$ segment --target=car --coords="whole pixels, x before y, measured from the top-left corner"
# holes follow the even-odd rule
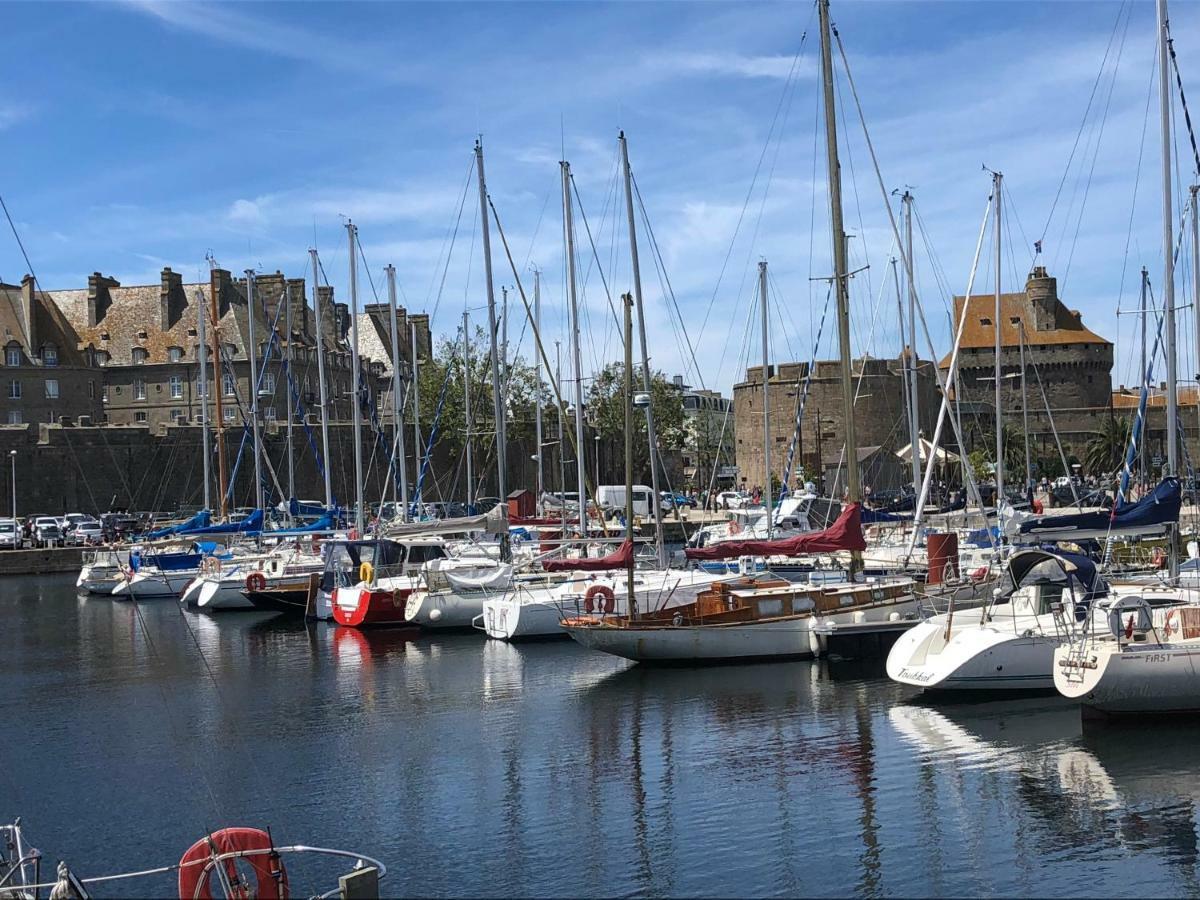
[[[62,532],[57,518],[50,516],[40,516],[33,520],[32,534],[35,545],[39,547],[61,546],[63,539]]]
[[[18,521],[11,518],[0,519],[0,549],[20,549],[23,545],[23,537],[21,525]]]
[[[661,495],[664,507],[668,512],[678,507],[696,508],[697,502],[695,498],[679,493],[674,493],[667,491],[661,491]]]
[[[71,531],[68,536],[69,543],[75,546],[83,546],[99,544],[103,542],[104,534],[103,526],[96,520],[79,522]]]
[[[734,491],[723,491],[717,495],[715,502],[715,507],[719,510],[732,510],[742,508],[748,504],[749,498],[740,492]]]

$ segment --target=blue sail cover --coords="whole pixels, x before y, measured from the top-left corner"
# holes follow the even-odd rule
[[[262,531],[264,515],[262,510],[255,510],[242,521],[234,523],[224,523],[191,530],[188,534],[197,535],[240,534],[256,534]]]
[[[338,516],[336,511],[325,513],[322,517],[311,524],[290,529],[277,530],[269,532],[270,537],[281,537],[336,530],[338,526]]]
[[[906,515],[884,510],[877,510],[864,508],[861,513],[861,523],[864,525],[876,523],[889,523],[912,522],[912,514]]]
[[[1167,477],[1151,493],[1134,504],[1128,504],[1113,511],[1100,511],[1058,516],[1040,516],[1021,522],[1015,540],[1021,542],[1104,537],[1108,535],[1134,534],[1143,535],[1164,532],[1169,524],[1178,523],[1182,499],[1181,485],[1176,477]]]
[[[303,503],[295,498],[290,498],[288,505],[288,511],[290,516],[294,518],[302,516],[315,516],[319,517],[327,515],[328,512],[322,504]]]
[[[151,540],[177,535],[183,535],[193,533],[198,529],[211,525],[211,513],[207,510],[202,510],[190,519],[172,526],[156,529],[144,535],[144,539]]]

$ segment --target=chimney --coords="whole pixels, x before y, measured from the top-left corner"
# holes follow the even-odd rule
[[[1025,292],[1033,313],[1035,331],[1048,331],[1057,329],[1057,308],[1058,304],[1056,279],[1048,275],[1045,266],[1035,266],[1028,276]]]
[[[99,272],[94,272],[88,279],[87,323],[88,327],[95,327],[102,322],[112,302],[110,289],[121,285],[116,279],[104,276]]]
[[[23,332],[22,336],[27,343],[26,348],[27,355],[32,359],[37,355],[37,337],[35,331],[35,280],[31,274],[23,277],[21,287],[21,327]]]
[[[428,314],[412,314],[408,316],[410,328],[415,327],[417,338],[418,354],[426,359],[432,358],[432,344]]]
[[[161,273],[160,294],[160,330],[165,332],[174,326],[181,316],[186,305],[186,299],[182,285],[182,274],[173,272],[170,267],[164,267]]]
[[[301,279],[288,279],[287,284],[287,297],[290,310],[292,330],[294,334],[303,339],[311,338],[311,331],[309,319],[309,312],[306,299],[305,280]]]
[[[318,300],[321,316],[321,337],[327,347],[334,347],[337,343],[336,313],[334,311],[334,290],[332,286],[318,286]]]
[[[333,318],[336,324],[335,332],[339,342],[344,342],[347,338],[350,328],[350,317],[348,304],[344,303],[333,303],[334,314]]]
[[[224,317],[229,311],[234,293],[233,280],[230,271],[222,269],[213,269],[210,274],[210,284],[215,284],[218,302],[218,318]]]

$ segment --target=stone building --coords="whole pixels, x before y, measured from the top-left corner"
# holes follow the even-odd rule
[[[855,419],[858,447],[884,448],[893,451],[909,443],[906,388],[902,360],[863,357],[851,363],[856,386]],[[827,463],[839,459],[845,439],[840,361],[817,361],[813,374],[797,442],[794,474],[801,465],[811,475],[825,470]],[[763,448],[763,372],[760,366],[748,368],[745,381],[733,387],[736,460],[739,484],[748,487],[764,484]],[[783,470],[795,429],[797,405],[809,373],[809,363],[788,363],[770,367],[768,390],[771,439],[771,470],[777,480]],[[940,401],[931,362],[918,359],[916,365],[918,386],[919,426],[925,435],[931,434]]]
[[[377,384],[376,399],[380,422],[392,423],[392,363],[393,357],[391,341],[390,306],[386,303],[367,304],[358,317],[358,337],[360,354],[371,361],[372,373]],[[402,385],[411,380],[413,340],[415,336],[418,360],[423,361],[431,358],[433,351],[428,314],[408,313],[406,309],[398,306],[396,315]]]
[[[1030,440],[1039,455],[1056,453],[1048,406],[1066,453],[1080,454],[1096,430],[1096,415],[1111,409],[1113,344],[1084,326],[1079,311],[1068,309],[1057,296],[1057,282],[1041,265],[1030,271],[1024,292],[1001,294],[999,320],[997,324],[995,294],[955,297],[955,324],[964,317],[956,398],[968,451],[980,445],[990,448],[995,418],[994,373],[996,331],[999,327],[1001,350],[1001,407],[1006,420],[1020,426],[1028,403]],[[1022,342],[1026,364],[1024,386],[1020,375]],[[949,370],[949,354],[938,363],[944,373]]]
[[[4,353],[2,361],[5,369],[0,396],[3,410],[0,414],[0,423],[11,425],[27,423],[55,423],[61,418],[99,420],[102,414],[102,375],[93,356],[84,350],[72,325],[43,291],[35,289],[34,279],[27,275],[19,286],[0,283],[0,326],[3,330]]]
[[[716,469],[716,484],[726,487],[733,482],[734,436],[732,402],[718,391],[692,388],[685,384],[682,376],[674,376],[673,385],[679,392],[684,418],[685,444],[680,450],[680,464],[685,484],[697,490],[707,488],[712,481]]]

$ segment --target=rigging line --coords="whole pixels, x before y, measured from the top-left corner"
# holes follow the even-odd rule
[[[1117,306],[1118,322],[1121,310],[1129,258],[1129,253],[1134,231],[1133,226],[1135,214],[1147,133],[1157,65],[1151,65],[1151,75],[1147,91],[1146,105],[1143,118],[1143,126],[1139,149],[1138,160],[1135,170],[1135,177],[1123,257],[1121,275],[1118,288],[1119,292]]]
[[[1061,178],[1044,227],[1039,240],[1044,240],[1047,234],[1066,181],[1070,173],[1073,160],[1088,120],[1089,115],[1106,66],[1108,57],[1120,23],[1121,17],[1126,12],[1126,2],[1123,0],[1118,12],[1087,103],[1074,142]]]
[[[767,134],[731,238],[729,247],[721,266],[715,286],[700,327],[700,334],[704,333],[707,323],[720,290],[722,282],[747,210],[749,205],[783,106],[787,93],[795,88],[796,81],[795,76],[806,45],[807,37],[815,9],[815,4],[805,28],[801,36],[799,45],[778,101],[772,122]]]
[[[437,314],[443,295],[454,248],[456,244],[457,236],[461,221],[468,189],[470,185],[470,177],[468,177],[461,199],[456,219],[452,231],[448,239],[449,245],[445,250],[445,263],[434,304],[433,309],[429,316],[429,323],[433,322]]]
[[[637,180],[631,173],[631,180],[635,196],[642,213],[653,254],[658,258],[663,277],[666,283],[667,294],[681,321],[683,321],[676,295],[673,289],[664,259],[645,206]],[[684,332],[687,343],[688,352],[698,373],[701,388],[706,389],[703,373],[699,366],[695,353],[695,349],[685,327]]]
[[[30,274],[34,280],[34,288],[44,294],[41,288],[37,287],[40,283],[33,266],[10,213],[2,194],[0,194],[0,208],[2,208],[16,242],[20,250]],[[30,354],[34,351],[28,330],[22,316],[16,316],[25,342],[30,348]]]
[[[1169,20],[1165,25],[1167,37],[1167,48],[1175,75],[1180,98],[1195,165],[1195,174],[1200,178],[1200,152],[1197,148],[1197,142],[1186,100],[1182,79],[1172,39]]]
[[[569,174],[572,192],[575,197],[580,217],[582,219],[596,265],[614,322],[617,322],[617,315],[609,286],[604,274],[603,269],[578,189],[576,185],[573,172]]]
[[[475,154],[472,152],[469,156],[466,174],[463,185],[459,207],[459,212],[452,230],[456,235],[468,190],[473,182],[476,172]],[[448,254],[447,245],[452,245],[451,227],[447,227],[446,231],[438,257],[438,263],[444,254]],[[432,296],[434,283],[437,273],[438,267],[435,263],[430,276],[430,282],[426,291],[426,306],[428,307],[429,301]]]

